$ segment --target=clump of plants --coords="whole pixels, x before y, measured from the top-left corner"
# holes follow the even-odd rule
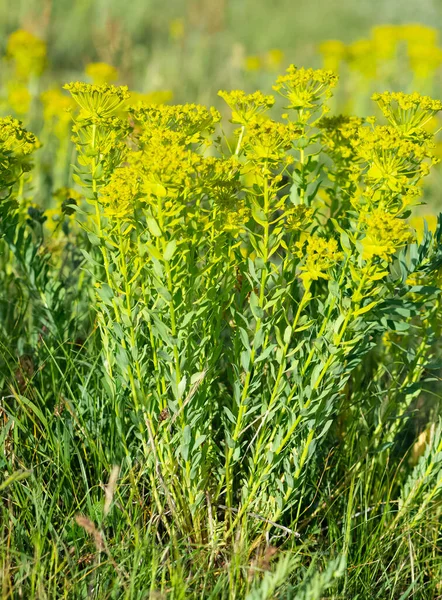
[[[49,568],[55,568],[54,551],[63,565],[60,577],[77,593],[89,584],[100,597],[138,598],[140,589],[200,598],[348,597],[377,582],[372,597],[396,597],[421,588],[430,598],[441,569],[436,557],[442,474],[439,410],[434,401],[441,322],[440,285],[442,221],[433,235],[426,227],[420,239],[408,220],[412,209],[421,199],[424,179],[436,162],[431,126],[442,103],[424,96],[386,93],[373,96],[385,120],[328,115],[327,103],[338,81],[333,72],[292,67],[274,83],[275,95],[220,91],[231,115],[198,105],[131,104],[128,88],[106,84],[71,83],[65,86],[79,106],[72,119],[77,158],[69,188],[64,188],[50,228],[46,214],[33,205],[29,155],[39,144],[15,119],[0,122],[2,209],[2,285],[26,301],[14,308],[5,303],[0,314],[5,397],[3,446],[7,488],[2,511],[11,510],[21,530],[14,533],[27,557],[36,553],[29,519],[42,500],[28,493],[50,474],[64,472],[60,485],[50,481],[51,535],[37,544]],[[22,568],[7,551],[2,552],[8,588],[12,589]],[[52,584],[39,570],[39,587],[24,572],[19,576],[34,594]],[[392,581],[396,557],[412,552],[415,559],[401,566],[401,579]],[[90,545],[90,573],[81,556]],[[149,548],[148,565],[142,566],[141,549]],[[422,536],[431,541],[416,554]],[[18,526],[4,523],[2,536]],[[382,541],[381,559],[373,539]],[[372,571],[366,565],[376,556]]]

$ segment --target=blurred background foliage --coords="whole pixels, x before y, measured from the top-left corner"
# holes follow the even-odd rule
[[[72,150],[69,139],[71,99],[61,91],[62,83],[74,80],[127,84],[133,93],[132,101],[214,104],[223,111],[222,100],[216,96],[219,89],[270,90],[275,78],[291,63],[301,66],[332,69],[340,75],[340,83],[331,104],[331,112],[366,116],[376,112],[370,97],[373,92],[392,91],[417,92],[441,98],[442,51],[440,31],[434,26],[442,22],[442,0],[436,0],[364,0],[357,2],[346,0],[260,0],[133,0],[129,2],[112,0],[0,0],[0,53],[3,58],[0,74],[0,115],[12,114],[38,135],[43,144],[38,167],[40,201],[46,207],[51,204],[49,198],[60,186],[69,185]],[[428,184],[426,199],[431,208],[419,209],[420,214],[436,214],[441,207],[437,191],[441,182],[441,169],[436,169]]]
[[[291,63],[316,67],[322,63],[318,48],[325,40],[338,40],[347,44],[355,62],[373,66],[376,53],[366,40],[373,37],[371,29],[381,24],[406,25],[417,22],[430,27],[442,22],[442,2],[438,0],[412,0],[405,3],[398,0],[364,0],[357,2],[349,0],[260,0],[134,0],[127,2],[115,0],[0,0],[0,48],[5,54],[8,36],[16,29],[26,29],[46,41],[48,49],[49,77],[64,79],[78,77],[87,63],[100,61],[112,64],[120,70],[120,81],[142,91],[164,88],[172,89],[177,101],[196,101],[212,103],[217,89],[232,87],[266,87],[274,77],[274,73]],[[429,44],[424,32],[417,29],[415,44],[424,48]],[[400,85],[412,84],[412,80],[404,81],[408,75],[402,72]],[[386,73],[371,73],[378,78]]]

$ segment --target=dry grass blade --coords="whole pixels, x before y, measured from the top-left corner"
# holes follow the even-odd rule
[[[117,482],[120,471],[120,467],[118,465],[114,465],[112,468],[109,479],[108,484],[104,486],[105,497],[104,510],[104,516],[106,517],[110,510],[112,504]]]
[[[93,537],[96,548],[99,552],[103,551],[105,547],[104,542],[102,535],[91,520],[84,515],[78,514],[75,518],[76,523],[86,531],[87,533]]]

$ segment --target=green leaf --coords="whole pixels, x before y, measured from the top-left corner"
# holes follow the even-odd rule
[[[152,235],[156,237],[161,237],[162,233],[160,228],[156,220],[152,217],[147,217],[146,220],[149,230]]]
[[[163,258],[166,262],[170,261],[174,254],[176,250],[177,246],[177,242],[175,239],[171,239],[166,246],[164,253]]]

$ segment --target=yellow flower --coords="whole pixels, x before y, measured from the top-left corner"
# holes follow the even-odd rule
[[[244,66],[247,71],[259,71],[262,67],[262,62],[260,57],[258,56],[246,56]]]
[[[41,145],[35,135],[23,128],[22,122],[11,117],[0,118],[0,190],[11,187],[24,173],[31,169],[32,163],[30,156]]]
[[[140,181],[139,174],[136,169],[127,166],[118,168],[114,171],[108,184],[102,188],[100,192],[99,201],[104,207],[104,215],[109,218],[126,220],[133,214],[135,206],[135,202],[139,195],[140,191]]]
[[[116,87],[109,84],[95,85],[79,82],[74,82],[62,86],[70,92],[83,111],[83,117],[97,117],[106,118],[115,114],[123,104],[130,96],[127,86]]]
[[[309,285],[311,281],[315,281],[321,278],[327,280],[331,279],[331,275],[329,271],[339,263],[343,258],[343,253],[339,251],[337,241],[332,238],[328,240],[316,235],[310,235],[306,241],[306,248],[304,240],[295,244],[296,253],[301,259],[305,254],[305,262],[301,269],[301,277],[305,285]]]
[[[346,55],[346,47],[344,43],[338,40],[326,40],[319,45],[319,51],[322,56],[323,60],[323,65],[324,69],[333,71],[338,72],[341,63],[344,59]]]
[[[323,117],[318,124],[321,131],[321,140],[325,147],[326,152],[330,155],[334,163],[333,168],[329,168],[329,175],[330,179],[338,184],[341,189],[345,189],[351,187],[358,180],[360,173],[360,167],[357,155],[352,142],[357,135],[360,128],[364,122],[362,118],[339,115],[335,117]]]
[[[314,210],[310,208],[303,204],[300,204],[286,211],[286,227],[288,231],[303,231],[308,228],[311,224]]]
[[[422,96],[416,92],[411,94],[385,92],[381,94],[374,94],[372,97],[378,104],[384,115],[393,126],[399,129],[408,136],[417,133],[425,127],[437,113],[442,110],[442,102],[439,100],[434,100],[427,96]]]
[[[360,127],[357,136],[351,140],[356,156],[366,163],[366,183],[369,187],[371,194],[380,194],[387,199],[398,194],[403,194],[406,198],[410,194],[410,190],[417,185],[420,179],[427,174],[429,168],[435,161],[432,151],[431,135],[421,132],[413,138],[404,137],[403,133],[393,126],[377,126],[373,127]]]
[[[57,88],[53,88],[45,91],[41,94],[40,98],[43,105],[43,114],[45,122],[53,124],[55,134],[60,138],[64,138],[71,125],[72,118],[72,114],[76,107],[75,100]]]
[[[337,75],[330,71],[298,68],[291,64],[285,75],[278,77],[273,89],[281,95],[289,100],[290,104],[287,108],[302,110],[307,109],[311,111],[332,95],[331,88],[336,86],[338,79]]]
[[[381,208],[377,208],[369,215],[361,215],[361,220],[366,226],[364,239],[362,241],[362,259],[369,260],[377,257],[389,262],[397,251],[411,241],[413,237],[409,226],[407,222],[392,215]]]
[[[401,28],[394,25],[379,25],[372,28],[373,45],[375,49],[376,55],[380,60],[390,60],[394,58],[397,50],[397,47],[401,37]]]
[[[284,58],[284,52],[279,49],[275,48],[270,50],[266,53],[265,60],[266,65],[268,69],[272,71],[276,70],[280,68],[283,62]]]
[[[400,38],[411,44],[417,43],[420,44],[424,44],[428,46],[435,46],[438,42],[438,31],[437,29],[420,24],[409,24],[400,26]]]
[[[130,109],[132,117],[143,126],[142,140],[147,143],[151,137],[158,138],[163,137],[163,142],[167,144],[173,141],[177,143],[189,144],[202,142],[204,136],[214,131],[216,125],[221,119],[220,113],[214,108],[209,109],[204,106],[195,104],[176,105],[172,106],[164,105],[146,105],[142,103]]]
[[[86,65],[85,72],[87,76],[91,78],[92,84],[97,85],[112,83],[118,79],[118,70],[114,67],[106,63],[102,62],[94,62]]]
[[[138,104],[149,105],[168,104],[173,98],[173,92],[170,90],[160,90],[156,91],[148,92],[143,93],[130,91],[130,98],[128,101],[128,105],[136,107]]]
[[[256,161],[283,161],[286,157],[286,152],[291,149],[293,145],[293,141],[299,138],[302,132],[295,124],[291,123],[286,124],[274,121],[270,119],[255,121],[249,125],[244,141],[245,154],[249,160]]]
[[[265,95],[258,91],[251,94],[247,94],[241,90],[234,90],[229,92],[220,90],[218,94],[225,101],[232,111],[232,122],[246,125],[258,116],[263,114],[273,106],[275,99],[272,95]]]
[[[7,85],[7,100],[8,104],[16,114],[20,115],[24,115],[28,113],[30,107],[31,101],[31,95],[27,87],[27,86],[17,83],[12,82]]]
[[[244,232],[248,221],[250,220],[250,210],[243,201],[238,200],[227,209],[221,211],[219,220],[221,228],[223,231],[231,233],[235,237]]]
[[[25,30],[20,29],[11,34],[8,39],[6,50],[7,58],[13,62],[15,67],[16,73],[19,78],[27,79],[31,76],[39,76],[43,72],[46,62],[46,45],[44,41],[35,36],[31,33]]]
[[[369,79],[375,78],[377,74],[376,48],[372,40],[362,39],[353,43],[348,46],[348,63],[350,68],[360,73],[365,77]]]
[[[183,18],[173,19],[169,24],[169,34],[172,40],[180,40],[184,37],[185,33],[185,26]]]
[[[410,63],[410,67],[416,76],[422,79],[426,79],[432,77],[442,61],[442,51],[440,48],[423,44],[417,44],[408,47],[408,55]]]

